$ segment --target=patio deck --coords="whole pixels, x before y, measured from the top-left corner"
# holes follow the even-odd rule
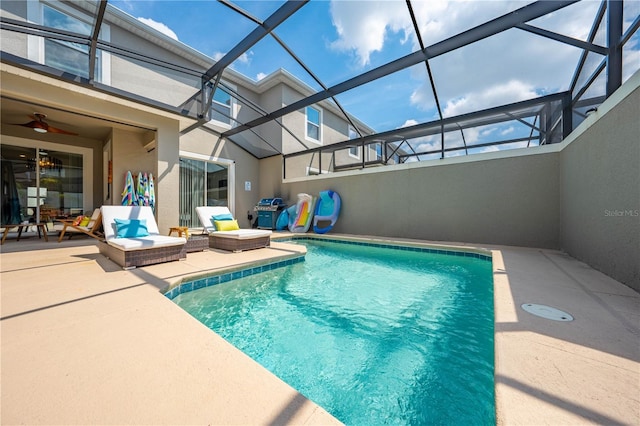
[[[249,262],[289,255],[300,247],[275,241],[270,248],[237,253],[210,251],[190,253],[184,261],[149,266],[125,271],[99,254],[94,240],[44,241],[33,236],[17,242],[10,235],[0,254],[2,366],[1,424],[335,424],[339,422],[177,307],[157,291],[186,276]],[[640,294],[559,251],[508,247],[490,247],[494,255],[497,419],[499,424],[640,424]],[[522,303],[539,303],[565,310],[576,318],[571,322],[556,322],[534,316],[520,309]]]

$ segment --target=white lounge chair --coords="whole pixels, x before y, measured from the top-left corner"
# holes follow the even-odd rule
[[[203,206],[195,208],[203,228],[203,232],[209,234],[209,247],[236,252],[246,250],[266,247],[270,245],[271,230],[266,230],[245,229],[227,230],[216,230],[214,223],[214,217],[232,217],[230,210],[226,207],[222,206]]]
[[[101,211],[105,240],[98,243],[100,253],[109,258],[125,269],[182,259],[186,257],[186,253],[183,249],[186,242],[185,238],[160,235],[151,206],[102,206]]]

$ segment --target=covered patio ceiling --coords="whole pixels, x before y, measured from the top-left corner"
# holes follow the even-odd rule
[[[326,52],[339,50],[351,34],[333,14],[331,25],[322,27],[319,22],[330,18],[322,15],[319,2],[299,1],[234,2],[227,0],[215,2],[176,2],[175,6],[192,19],[189,23],[200,38],[208,41],[216,55],[207,52],[213,64],[204,72],[162,62],[133,47],[102,40],[99,36],[108,10],[126,6],[125,1],[101,1],[68,2],[91,13],[94,20],[90,31],[82,34],[39,25],[2,14],[1,29],[86,45],[92,58],[101,49],[195,81],[193,95],[174,104],[122,90],[97,81],[95,63],[91,61],[88,77],[76,76],[2,52],[2,61],[157,107],[193,119],[192,123],[180,130],[184,134],[200,127],[232,141],[259,158],[282,153],[256,132],[261,126],[275,122],[300,142],[301,152],[310,148],[284,125],[282,117],[322,101],[329,102],[349,122],[356,133],[353,138],[336,145],[336,149],[356,144],[379,143],[404,145],[405,159],[421,160],[420,153],[445,155],[467,148],[464,129],[484,129],[493,123],[510,122],[521,125],[520,136],[497,140],[475,139],[476,147],[504,145],[506,140],[521,146],[558,142],[581,121],[588,109],[597,106],[640,67],[637,60],[640,6],[638,2],[604,0],[600,2],[568,0],[480,4],[478,16],[465,20],[464,26],[442,23],[445,31],[435,30],[428,3],[408,0],[393,3],[398,19],[402,21],[405,40],[388,53],[378,55],[376,48],[362,54],[355,45],[343,48],[342,63],[325,58]],[[227,76],[242,74],[248,57],[256,62],[269,56],[268,74],[284,69],[307,88],[304,97],[283,107],[266,110],[247,99],[225,82]],[[222,132],[208,125],[210,107],[216,87],[223,87],[241,104],[254,112],[256,117],[246,122],[235,121],[230,129]],[[539,64],[538,69],[525,70],[532,85],[520,96],[485,96],[506,86],[495,86],[495,73],[507,83],[520,82],[523,74],[522,62]],[[331,8],[351,7],[351,16],[365,16],[383,3],[373,1],[349,2],[331,2]],[[231,21],[238,30],[223,34],[206,32],[222,20]],[[301,44],[301,32],[314,33],[318,45]],[[460,140],[444,143],[448,132],[460,132]],[[411,85],[410,96],[398,95],[402,84]],[[550,100],[556,102],[556,110],[549,111]],[[546,63],[553,64],[554,79]],[[255,75],[257,84],[265,76]],[[481,86],[483,77],[487,79],[486,87]]]

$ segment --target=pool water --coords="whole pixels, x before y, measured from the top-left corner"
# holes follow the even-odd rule
[[[174,300],[182,308],[347,425],[408,424],[495,424],[493,365],[494,356],[493,299],[491,262],[483,259],[316,241],[304,241],[308,251],[304,262],[178,295]]]

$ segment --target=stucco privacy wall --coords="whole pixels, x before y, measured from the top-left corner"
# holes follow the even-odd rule
[[[591,121],[583,123],[588,128],[567,145],[560,153],[561,203],[561,248],[578,259],[635,289],[640,291],[640,90],[640,73],[636,75],[598,109]]]
[[[493,243],[520,246],[559,248],[640,292],[640,92],[640,73],[636,73],[622,87],[600,106],[597,113],[589,117],[561,144],[525,150],[516,150],[442,160],[434,165],[425,164],[389,166],[381,173],[371,173],[365,170],[290,180],[283,184],[276,178],[282,165],[282,157],[263,160],[261,164],[261,189],[263,196],[280,196],[294,202],[299,191],[317,195],[320,190],[331,189],[339,191],[343,200],[343,210],[334,232],[479,243]]]
[[[525,155],[498,153],[476,155],[464,158],[445,159],[435,163],[396,165],[375,171],[365,170],[338,174],[334,177],[314,177],[296,182],[285,183],[278,187],[272,179],[261,183],[261,190],[264,196],[277,193],[294,204],[298,192],[310,193],[317,196],[320,190],[331,189],[339,192],[343,201],[343,212],[333,231],[353,234],[449,241],[555,248],[559,246],[558,209],[558,158],[554,147],[541,147]],[[265,169],[281,168],[281,160],[270,159],[263,164]]]

